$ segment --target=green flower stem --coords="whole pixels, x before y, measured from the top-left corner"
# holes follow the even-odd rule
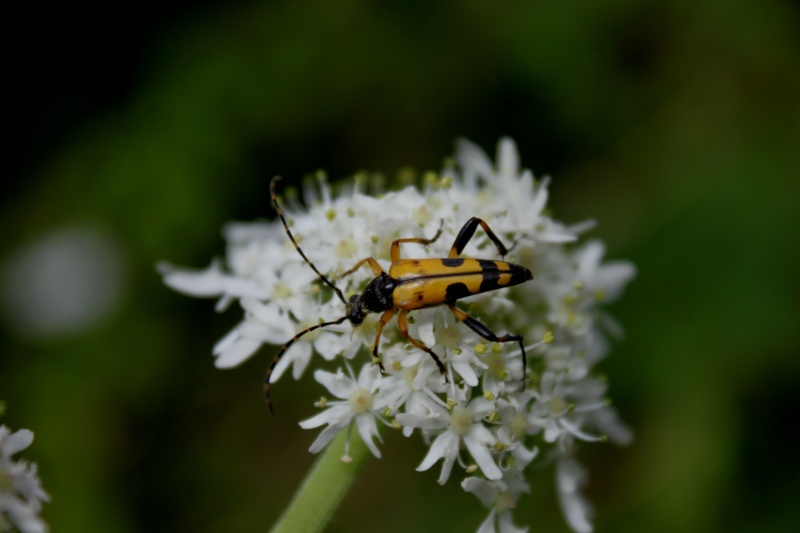
[[[352,461],[348,463],[342,462],[342,457],[345,453],[345,445],[349,431],[342,431],[328,446],[324,452],[316,461],[293,498],[289,506],[272,529],[272,533],[310,533],[323,531],[362,467],[370,453],[363,441],[357,436],[351,439],[349,453]]]

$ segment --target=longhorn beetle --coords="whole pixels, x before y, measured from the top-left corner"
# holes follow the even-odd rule
[[[270,414],[274,413],[270,392],[270,379],[276,365],[293,343],[309,332],[349,320],[353,326],[359,326],[367,314],[380,312],[377,334],[373,344],[372,355],[378,361],[382,374],[385,370],[377,352],[383,327],[397,314],[398,329],[404,338],[419,349],[430,355],[447,382],[447,375],[441,359],[423,343],[409,334],[407,316],[409,311],[442,305],[447,305],[457,319],[488,341],[497,342],[517,341],[521,350],[524,376],[527,362],[522,337],[517,334],[507,334],[499,337],[486,326],[456,306],[456,301],[465,297],[523,283],[533,278],[532,272],[526,267],[502,261],[458,258],[480,224],[502,257],[507,254],[507,250],[483,219],[472,217],[466,222],[455,239],[447,258],[435,259],[400,259],[400,243],[416,243],[428,246],[437,240],[443,231],[441,226],[433,238],[402,238],[393,241],[390,250],[391,266],[387,275],[375,259],[370,257],[361,260],[339,277],[343,278],[367,264],[375,276],[360,295],[354,294],[347,301],[340,289],[317,269],[302,251],[289,228],[276,195],[276,183],[281,179],[278,175],[271,180],[270,190],[272,202],[288,236],[299,254],[323,282],[331,288],[346,307],[346,314],[340,318],[312,326],[298,333],[279,350],[267,371],[264,383],[264,395]]]

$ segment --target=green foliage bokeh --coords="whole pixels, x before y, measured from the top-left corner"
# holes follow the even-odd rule
[[[315,437],[295,423],[311,414],[320,389],[308,373],[300,383],[282,380],[276,390],[280,414],[270,420],[262,403],[260,382],[273,350],[266,348],[240,368],[224,372],[213,369],[210,348],[238,320],[236,308],[218,316],[211,301],[185,299],[163,287],[153,265],[160,260],[202,268],[225,251],[220,229],[226,221],[272,217],[267,182],[276,173],[292,180],[323,167],[333,179],[364,169],[392,176],[403,166],[437,170],[458,136],[468,137],[491,153],[503,134],[516,138],[524,167],[553,176],[551,206],[562,221],[599,220],[593,235],[608,242],[610,258],[629,258],[640,272],[613,311],[627,332],[600,369],[609,376],[613,401],[638,436],[627,450],[598,444],[585,449],[600,531],[790,531],[799,523],[800,465],[789,442],[798,413],[798,295],[798,212],[800,202],[800,13],[795,2],[742,0],[722,3],[615,0],[604,2],[251,2],[195,9],[156,35],[129,99],[76,127],[46,160],[28,162],[25,185],[4,201],[2,254],[54,227],[78,223],[104,228],[123,245],[130,271],[124,302],[91,331],[48,341],[22,338],[8,327],[0,341],[0,398],[8,401],[7,425],[33,428],[37,439],[25,456],[36,461],[53,500],[43,511],[54,531],[259,531],[274,522],[314,458],[305,451]],[[330,527],[330,531],[459,531],[476,529],[485,513],[456,483],[438,487],[435,472],[414,472],[426,449],[418,440],[387,432],[383,460],[371,460]],[[522,499],[514,516],[533,531],[564,531],[550,470],[532,473],[533,494]]]

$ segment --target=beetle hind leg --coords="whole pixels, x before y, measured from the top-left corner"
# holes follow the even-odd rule
[[[509,253],[507,249],[484,220],[476,217],[471,217],[464,225],[457,236],[449,253],[447,258],[456,258],[461,254],[467,243],[471,240],[479,224],[490,239],[496,246],[500,256],[503,257]]]
[[[485,339],[492,342],[500,342],[502,343],[514,341],[518,342],[522,354],[523,370],[523,385],[525,381],[527,366],[527,361],[522,336],[517,334],[507,334],[499,337],[484,324],[468,315],[467,313],[454,305],[450,305],[449,308],[458,320],[462,322],[479,335]]]

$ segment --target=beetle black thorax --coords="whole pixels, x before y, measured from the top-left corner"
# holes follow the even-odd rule
[[[394,306],[393,302],[392,293],[395,287],[395,280],[385,273],[382,273],[370,282],[360,297],[360,301],[362,308],[370,312],[381,312],[390,309]]]

